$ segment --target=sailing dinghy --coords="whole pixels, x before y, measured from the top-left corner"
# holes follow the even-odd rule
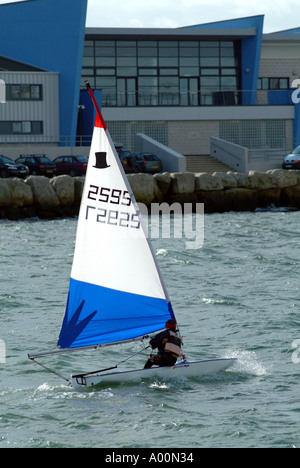
[[[30,359],[48,370],[52,371],[38,362],[37,358],[56,353],[99,348],[128,342],[141,341],[162,330],[167,320],[176,318],[156,260],[151,243],[146,233],[141,214],[95,98],[88,82],[87,88],[96,109],[96,119],[79,215],[75,249],[66,310],[56,350],[28,355]],[[215,359],[203,361],[190,361],[182,360],[173,367],[157,367],[119,372],[107,372],[115,368],[72,376],[71,380],[66,379],[75,389],[80,391],[103,384],[133,381],[151,377],[174,378],[203,376],[226,370],[234,363],[236,359]]]

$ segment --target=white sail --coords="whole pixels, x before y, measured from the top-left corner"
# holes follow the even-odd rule
[[[79,218],[67,309],[58,345],[62,348],[81,347],[131,339],[152,333],[163,328],[166,321],[174,315],[150,242],[147,238],[138,207],[100,111],[98,111],[95,125]]]

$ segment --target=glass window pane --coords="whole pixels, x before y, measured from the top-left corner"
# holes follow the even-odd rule
[[[279,79],[277,78],[271,78],[270,81],[270,88],[271,90],[278,89],[279,89]]]
[[[158,85],[158,78],[154,77],[143,77],[139,78],[139,86],[142,87],[157,87]]]
[[[28,85],[21,85],[21,99],[28,100],[26,99],[30,99],[30,86]]]
[[[115,66],[116,59],[113,57],[96,57],[96,63],[95,61],[96,66],[105,67],[111,67]]]
[[[149,75],[156,76],[158,72],[157,73],[157,69],[145,68],[140,68],[139,71],[139,75],[142,76],[147,76]]]
[[[179,79],[176,77],[162,77],[160,78],[159,79],[159,85],[165,87],[176,87],[178,88],[179,83]]]
[[[201,75],[204,76],[205,76],[217,75],[218,77],[219,73],[220,69],[216,68],[217,69],[213,69],[207,68],[209,69],[202,68],[201,71]]]
[[[289,89],[289,79],[287,78],[281,78],[280,81],[280,89]]]
[[[31,122],[29,121],[26,121],[22,122],[22,133],[25,134],[30,134],[31,132]]]
[[[222,89],[236,89],[237,85],[237,78],[235,77],[222,77],[221,80],[221,85]]]
[[[99,87],[108,88],[115,87],[116,85],[116,79],[113,77],[100,77],[102,78],[97,78],[97,86]]]
[[[118,67],[117,70],[117,75],[120,76],[125,76],[123,77],[130,76],[137,76],[137,67]]]
[[[198,48],[180,48],[180,56],[183,57],[199,57],[199,52]]]
[[[86,68],[82,70],[82,74],[86,76],[93,76],[94,74],[94,68]]]
[[[35,99],[37,100],[41,99],[41,86],[39,85],[31,85],[30,90],[31,95],[31,99]]]
[[[95,55],[99,57],[114,57],[115,55],[115,48],[113,47],[96,47],[95,50]]]
[[[201,87],[211,87],[219,89],[220,84],[220,80],[219,77],[201,77]]]
[[[31,122],[31,133],[35,135],[39,135],[43,134],[43,122],[39,121],[35,121],[37,122]]]
[[[224,75],[235,75],[237,74],[237,70],[234,68],[225,68],[221,69],[221,74]]]
[[[166,48],[162,47],[160,48],[159,49],[159,56],[162,57],[178,57],[178,50],[179,49],[170,47]]]
[[[11,99],[15,99],[17,100],[21,98],[21,90],[19,85],[12,85],[10,86],[11,90]]]
[[[200,63],[201,67],[219,67],[220,65],[220,59],[216,57],[217,58],[200,58]]]
[[[219,57],[220,53],[220,52],[219,48],[214,48],[210,47],[212,48],[201,48],[200,51],[200,57]]]
[[[221,48],[221,56],[224,57],[234,57],[234,49],[228,48]]]
[[[117,56],[120,57],[136,57],[136,47],[117,47]]]
[[[180,76],[199,76],[199,67],[180,67]]]
[[[84,56],[87,57],[93,57],[94,55],[94,47],[84,47]]]
[[[0,122],[0,133],[1,135],[10,134],[12,133],[12,127],[11,122]]]
[[[135,57],[117,57],[117,66],[122,67],[126,67],[135,66],[137,65]]]
[[[181,57],[180,60],[180,66],[199,66],[199,58],[197,57]]]
[[[157,52],[157,47],[139,47],[138,50],[138,56],[141,57],[157,57],[158,51]]]
[[[12,125],[12,132],[15,133],[22,133],[22,123],[20,122],[13,122]]]
[[[94,64],[94,58],[92,57],[83,57],[82,66],[85,67],[83,66],[89,67],[94,66],[95,62]]]
[[[232,67],[236,66],[235,59],[234,57],[230,58],[221,58],[221,67]]]
[[[139,57],[138,60],[138,65],[142,67],[157,67],[158,65],[158,59],[154,57]]]
[[[176,68],[165,68],[167,69],[161,68],[159,71],[160,75],[166,75],[164,76],[168,75],[177,76],[178,74],[178,69]]]
[[[115,68],[99,68],[96,70],[96,74],[102,76],[109,76],[107,75],[113,76],[117,73],[116,72]]]
[[[259,81],[260,88],[258,89],[267,90],[269,89],[269,79],[267,78],[260,78]]]
[[[162,57],[164,58],[159,58],[159,66],[162,67],[174,67],[178,66],[178,57],[172,57],[174,58],[168,57]]]

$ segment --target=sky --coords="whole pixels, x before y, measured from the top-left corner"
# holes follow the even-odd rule
[[[243,17],[264,14],[265,16],[264,33],[268,33],[293,28],[300,27],[300,0],[199,0],[148,0],[144,1],[138,0],[88,0],[87,27],[112,27],[173,28]],[[13,3],[23,0],[0,0],[0,4]]]

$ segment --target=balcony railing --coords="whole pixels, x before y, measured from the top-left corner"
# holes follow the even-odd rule
[[[210,106],[228,106],[251,105],[292,105],[292,93],[294,90],[220,90],[203,89],[198,91],[182,92],[172,91],[168,92],[156,90],[151,92],[151,90],[147,91],[127,92],[118,93],[103,89],[102,104],[105,107],[155,107],[182,106],[187,107]]]

